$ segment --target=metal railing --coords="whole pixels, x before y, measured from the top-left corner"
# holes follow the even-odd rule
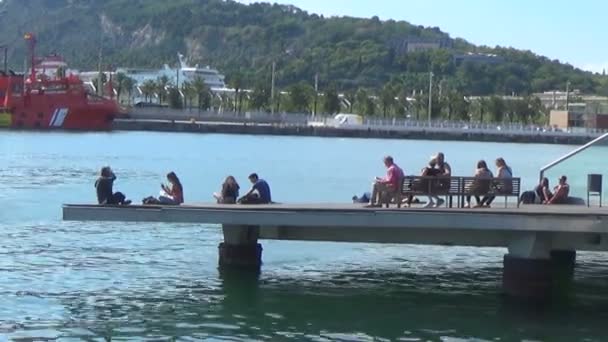
[[[563,156],[541,168],[539,176],[539,180],[542,180],[544,177],[544,173],[550,169],[575,156],[593,146],[605,140],[608,140],[608,133],[605,134],[578,148]]]

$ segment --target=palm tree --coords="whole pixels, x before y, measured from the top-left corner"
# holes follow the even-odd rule
[[[152,80],[147,80],[142,84],[141,89],[143,94],[146,102],[152,102],[152,97],[155,93],[156,89],[156,83]]]
[[[190,82],[183,82],[181,88],[183,95],[184,93],[185,103],[185,107],[190,109],[192,106],[193,98],[197,95],[196,90],[192,83]]]
[[[163,75],[164,76],[159,77],[156,82],[156,88],[159,98],[159,104],[163,105],[162,104],[164,99],[167,92],[167,88],[170,84],[170,82],[167,76]]]
[[[391,107],[394,106],[395,100],[395,91],[392,85],[390,84],[386,84],[383,88],[380,95],[380,100],[382,105],[383,117],[387,117],[388,112]]]
[[[130,104],[131,93],[135,83],[135,80],[129,77],[123,73],[117,73],[113,81],[113,86],[116,90],[118,103],[121,101],[121,96],[125,90],[129,97],[129,102]]]
[[[210,89],[209,88],[202,77],[198,76],[193,80],[192,85],[194,92],[197,96],[197,102],[199,110],[202,109],[207,109],[210,107],[211,97],[209,93]]]
[[[131,105],[132,95],[133,88],[135,87],[135,83],[136,83],[134,79],[126,76],[122,82],[122,86],[127,93],[128,97],[128,105]]]
[[[230,86],[235,89],[235,97],[234,108],[234,112],[240,112],[240,105],[239,107],[240,101],[240,91],[242,90],[243,82],[243,76],[241,72],[236,72],[238,73],[234,74],[230,81]]]

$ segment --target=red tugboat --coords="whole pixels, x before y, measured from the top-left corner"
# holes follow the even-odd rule
[[[89,130],[93,131],[110,130],[115,116],[120,114],[120,109],[116,101],[89,93],[81,79],[77,76],[71,74],[67,76],[60,71],[52,75],[45,71],[38,73],[38,69],[45,66],[45,60],[35,58],[35,51],[36,40],[33,34],[27,33],[24,39],[29,42],[31,58],[31,68],[30,75],[19,75],[0,71],[0,127],[24,129],[54,130],[58,129],[71,130]],[[60,57],[54,56],[53,65],[61,61]]]

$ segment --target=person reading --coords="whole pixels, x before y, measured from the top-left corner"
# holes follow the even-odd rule
[[[222,185],[221,193],[214,193],[213,195],[216,200],[218,204],[235,204],[239,196],[239,191],[240,187],[236,180],[233,176],[228,176]]]
[[[387,169],[387,176],[383,178],[377,177],[373,183],[372,196],[367,207],[381,207],[382,203],[382,199],[386,199],[387,196],[400,190],[402,179],[403,181],[404,174],[403,170],[396,164],[391,156],[386,156],[383,160],[384,164]]]

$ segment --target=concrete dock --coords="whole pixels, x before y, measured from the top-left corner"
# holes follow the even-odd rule
[[[279,136],[297,136],[347,138],[403,139],[416,140],[426,139],[435,140],[500,142],[521,143],[565,144],[581,145],[597,137],[593,134],[571,134],[560,132],[522,132],[482,131],[450,129],[395,128],[387,127],[355,127],[311,126],[304,124],[293,124],[236,122],[175,120],[129,119],[118,119],[113,122],[113,129],[120,131],[146,131],[191,133],[224,134],[266,135]]]
[[[223,228],[224,241],[219,248],[219,262],[221,267],[259,268],[261,264],[262,248],[258,241],[266,239],[279,240],[320,241],[474,246],[481,247],[504,247],[509,250],[504,259],[503,288],[507,294],[523,297],[546,297],[558,283],[563,283],[573,276],[576,251],[608,251],[608,208],[588,208],[584,206],[541,206],[531,205],[518,208],[466,209],[425,209],[419,208],[397,209],[371,209],[355,204],[338,205],[334,204],[282,204],[251,206],[206,204],[202,205],[173,207],[159,206],[127,206],[121,207],[90,205],[63,205],[63,219],[73,221],[165,222],[170,223],[219,224]]]

